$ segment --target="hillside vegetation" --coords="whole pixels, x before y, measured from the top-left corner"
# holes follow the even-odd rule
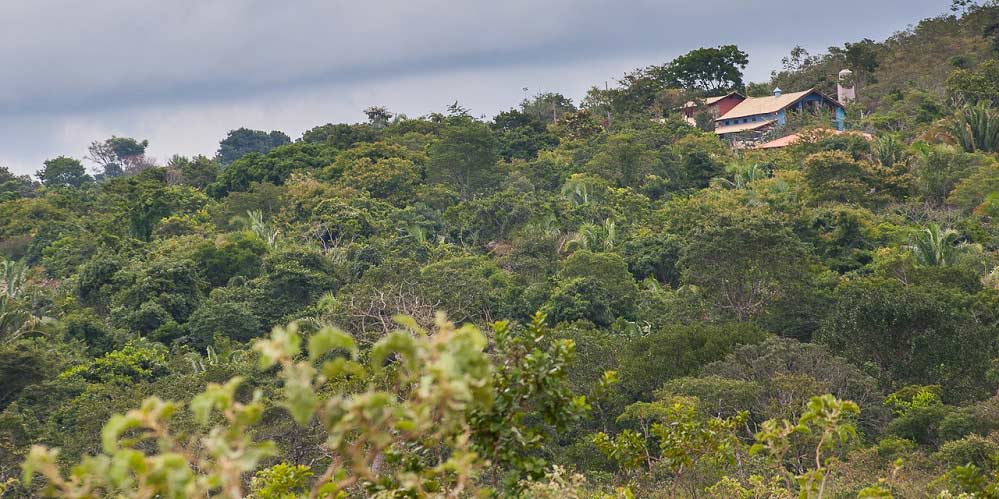
[[[0,168],[0,497],[511,497],[540,498],[671,497],[999,497],[999,6],[955,2],[953,13],[923,21],[885,41],[859,40],[814,56],[796,47],[767,83],[742,82],[747,55],[732,46],[705,49],[624,75],[615,88],[595,88],[580,100],[544,93],[484,121],[456,103],[439,113],[412,119],[372,106],[366,123],[319,125],[294,140],[280,131],[234,130],[221,142],[216,156],[180,157],[159,164],[144,154],[149,142],[120,136],[93,142],[88,158],[53,157],[30,179]],[[823,116],[795,116],[782,133],[803,132],[804,139],[781,150],[736,149],[678,117],[677,107],[691,97],[738,89],[753,95],[815,87],[834,96],[836,74],[847,66],[856,72],[858,100],[849,106],[847,127],[867,134],[824,134]]]

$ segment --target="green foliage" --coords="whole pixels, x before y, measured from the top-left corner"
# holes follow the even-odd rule
[[[287,315],[315,302],[322,294],[335,288],[336,284],[332,265],[329,259],[317,250],[301,247],[289,247],[268,254],[263,260],[262,273],[255,283],[260,292],[254,304],[254,312],[264,319],[264,326],[268,327]]]
[[[778,476],[784,479],[789,489],[792,482],[796,482],[802,498],[818,498],[823,496],[829,475],[828,468],[836,459],[832,452],[838,447],[850,443],[858,438],[857,432],[850,420],[860,412],[858,406],[850,401],[841,401],[830,395],[811,398],[796,424],[783,420],[769,420],[762,425],[761,429],[755,436],[756,443],[750,448],[750,453],[763,455],[776,469]],[[791,448],[793,437],[801,434],[811,436],[816,442],[814,448],[813,461],[806,465],[804,472],[796,474],[787,468],[784,458]]]
[[[275,147],[264,154],[252,152],[234,161],[219,173],[216,182],[207,187],[207,193],[214,197],[222,197],[230,192],[249,190],[253,182],[282,185],[293,172],[300,170],[313,170],[329,165],[335,157],[335,150],[326,145],[301,142]]]
[[[676,236],[665,234],[642,234],[634,236],[622,245],[621,250],[628,263],[628,267],[635,279],[640,281],[650,277],[656,279],[658,282],[676,287],[679,283],[680,279],[678,263],[682,249],[682,244]]]
[[[154,169],[131,177],[116,179],[105,183],[102,187],[101,197],[103,202],[110,206],[116,226],[110,230],[145,241],[150,239],[157,224],[170,215],[193,214],[205,207],[209,201],[204,194],[187,186],[168,186],[164,170]]]
[[[837,288],[835,304],[823,324],[818,339],[857,364],[871,366],[882,382],[890,387],[908,384],[941,384],[944,388],[944,394],[956,400],[992,391],[991,384],[983,377],[990,365],[996,345],[989,337],[993,335],[991,326],[979,323],[968,311],[966,299],[959,294],[945,292],[941,289],[902,285],[896,281],[869,278],[846,281]]]
[[[93,141],[88,148],[89,155],[87,159],[97,164],[101,170],[97,176],[97,180],[108,180],[127,174],[134,174],[148,169],[152,166],[144,155],[149,144],[148,140],[139,141],[133,138],[113,136],[103,141]]]
[[[727,316],[741,321],[757,317],[784,294],[808,280],[807,252],[800,242],[779,220],[769,217],[737,218],[725,217],[693,234],[680,261],[684,283],[700,287],[719,310]]]
[[[954,229],[942,229],[936,224],[932,224],[925,229],[917,232],[913,235],[910,248],[919,264],[931,266],[943,266],[955,263],[958,250],[956,243],[960,235]]]
[[[591,440],[597,448],[609,458],[614,460],[625,471],[641,468],[667,471],[671,477],[671,493],[676,495],[679,487],[687,481],[687,475],[696,473],[697,469],[706,465],[723,466],[734,463],[736,454],[741,444],[736,435],[736,430],[745,423],[746,413],[741,413],[729,418],[706,417],[699,411],[697,398],[673,397],[649,403],[642,402],[629,405],[619,417],[618,421],[636,421],[642,433],[629,430],[624,431],[612,438],[601,432],[593,436]],[[654,437],[658,453],[652,451]]]
[[[44,161],[44,168],[37,173],[39,180],[47,187],[79,187],[84,184],[92,181],[81,162],[75,159],[64,156]]]
[[[59,324],[63,330],[64,337],[69,340],[78,340],[84,343],[89,354],[97,356],[113,350],[115,343],[115,338],[107,325],[103,322],[99,316],[88,310],[84,310],[66,316],[61,319]]]
[[[883,406],[883,393],[878,389],[876,380],[826,347],[813,343],[802,343],[792,339],[771,337],[761,342],[753,342],[736,348],[722,359],[706,365],[701,372],[701,378],[693,380],[681,379],[666,384],[662,389],[674,393],[698,396],[706,404],[719,404],[718,413],[733,413],[738,410],[749,410],[751,421],[761,422],[767,419],[795,419],[800,416],[801,407],[812,397],[831,392],[837,397],[855,401],[863,411],[857,422],[865,433],[877,433],[890,416]],[[753,400],[739,403],[754,394]]]
[[[916,178],[916,186],[919,192],[927,199],[935,203],[943,203],[948,196],[963,179],[974,173],[984,159],[979,155],[968,154],[949,146],[930,146],[923,143],[919,143],[913,146],[917,154],[914,159],[913,172]]]
[[[605,179],[620,187],[628,187],[637,188],[651,175],[657,171],[660,163],[660,159],[654,150],[650,150],[635,133],[618,133],[607,137],[606,143],[601,146],[586,167],[587,172]]]
[[[329,328],[317,332],[308,341],[309,360],[299,360],[303,341],[294,324],[274,331],[270,339],[256,343],[264,367],[278,365],[284,384],[282,403],[301,425],[315,418],[327,432],[326,447],[338,457],[330,461],[324,473],[308,486],[310,494],[336,495],[372,487],[403,494],[421,494],[433,491],[462,491],[474,487],[468,481],[484,464],[469,446],[467,411],[490,407],[493,402],[490,361],[482,351],[486,338],[472,326],[456,328],[441,317],[432,336],[405,319],[411,330],[399,330],[372,347],[370,370],[342,357],[314,364],[332,350],[346,351],[350,359],[357,359],[357,351],[349,335]],[[182,497],[215,491],[228,497],[241,497],[245,476],[278,450],[272,441],[254,439],[249,431],[260,423],[266,406],[258,389],[249,402],[240,402],[236,389],[245,382],[238,376],[223,385],[212,384],[188,406],[197,422],[212,429],[200,431],[189,443],[176,438],[169,424],[182,406],[155,398],[146,399],[140,408],[112,418],[105,426],[102,435],[104,454],[84,459],[67,479],[56,466],[57,451],[38,446],[33,448],[24,466],[24,482],[29,486],[37,473],[45,477],[47,492],[61,495],[114,494]],[[404,385],[419,382],[423,388],[396,394],[372,388],[358,393],[332,397],[320,405],[316,391],[325,384],[346,374],[365,376],[385,371],[384,361],[394,355],[397,367],[386,373]],[[409,444],[427,443],[446,450],[450,457],[435,465],[394,467],[388,472],[374,462],[386,453],[405,452]],[[297,471],[271,469],[262,475],[263,486],[278,494],[282,487],[300,488],[305,475]],[[155,443],[159,451],[148,455],[139,450],[144,442]],[[202,457],[194,457],[194,445],[203,449]]]
[[[242,128],[229,131],[225,139],[220,142],[217,155],[222,166],[228,166],[236,160],[250,153],[265,154],[277,147],[292,143],[290,138],[282,132],[276,131],[267,132]]]
[[[192,158],[176,155],[168,161],[167,169],[172,170],[177,173],[182,177],[182,182],[202,190],[215,181],[221,166],[217,160],[203,155],[198,155]]]
[[[509,316],[513,310],[515,305],[514,284],[511,275],[486,258],[469,256],[445,259],[428,265],[422,268],[418,280],[423,295],[428,303],[434,303],[436,307],[447,312],[456,322],[490,323],[502,317]]]
[[[590,408],[585,397],[572,392],[566,382],[569,364],[573,360],[575,345],[571,339],[548,340],[545,315],[536,313],[528,326],[517,327],[503,321],[494,325],[496,348],[495,359],[500,359],[492,376],[492,386],[495,394],[491,405],[471,414],[474,447],[482,457],[491,461],[493,465],[488,477],[493,486],[497,486],[503,478],[509,487],[524,478],[541,478],[547,462],[539,452],[547,442],[550,430],[560,431],[583,416]],[[504,477],[499,472],[509,470],[510,476]]]
[[[429,159],[427,174],[429,181],[449,184],[459,192],[462,200],[468,200],[488,189],[498,173],[495,166],[497,158],[497,141],[487,124],[469,119],[460,119],[443,130],[440,140],[432,145],[429,151]]]
[[[634,303],[638,289],[627,267],[627,263],[617,253],[593,253],[586,250],[582,250],[574,253],[566,259],[558,276],[560,281],[565,282],[574,279],[592,279],[591,290],[599,295],[601,287],[611,311],[615,316],[630,317],[634,314]],[[594,297],[590,300],[600,298]]]
[[[206,242],[196,249],[192,257],[211,287],[218,287],[226,284],[235,277],[252,278],[258,276],[263,257],[271,246],[275,244],[276,232],[261,221],[259,212],[255,212],[256,220],[251,227],[252,232],[241,232],[225,236],[214,242]]]
[[[205,284],[194,262],[187,259],[176,261],[166,260],[151,262],[149,266],[132,269],[120,277],[129,283],[115,294],[112,303],[112,318],[121,327],[126,327],[147,334],[171,320],[180,323],[184,322],[202,301]]]
[[[92,383],[130,383],[142,380],[148,380],[166,374],[166,350],[160,345],[137,342],[126,344],[122,349],[109,352],[87,364],[72,367],[58,376],[63,379],[79,379]]]
[[[671,379],[693,374],[702,366],[713,361],[722,359],[739,345],[757,343],[765,339],[766,333],[751,324],[703,324],[673,325],[627,342],[620,353],[620,373],[623,388],[633,395],[635,399],[644,399]],[[654,370],[648,366],[657,366]]]
[[[994,154],[999,6],[959,1],[953,14],[924,20],[882,42],[865,39],[813,55],[797,46],[769,81],[742,85],[746,54],[733,46],[702,49],[628,74],[616,86],[591,89],[578,107],[563,94],[541,93],[489,119],[457,104],[414,120],[371,105],[366,123],[317,125],[295,142],[280,132],[234,130],[220,143],[218,158],[173,156],[161,167],[145,154],[149,143],[123,136],[93,142],[89,150],[96,183],[79,162],[64,156],[47,161],[36,182],[0,167],[0,488],[10,496],[183,497],[880,497],[995,495],[999,367],[999,163]],[[733,149],[711,132],[709,106],[698,106],[694,127],[677,109],[733,89],[755,97],[814,88],[831,96],[842,68],[851,68],[858,99],[847,106],[848,126],[868,133],[814,133],[781,150]],[[827,117],[799,116],[784,127],[828,126]],[[14,471],[27,458],[27,478],[15,480]]]
[[[969,105],[958,111],[950,127],[950,133],[962,148],[967,152],[996,152],[999,148],[999,114],[984,101],[973,105]]]
[[[885,191],[889,190],[882,180],[887,174],[879,171],[874,166],[853,159],[843,152],[822,152],[808,157],[805,161],[804,167],[805,179],[815,199],[820,202],[832,202],[851,203],[867,205],[876,203],[885,197]]]
[[[608,105],[617,113],[640,113],[651,108],[666,90],[680,88],[701,92],[711,95],[723,94],[728,91],[739,90],[743,87],[742,70],[748,65],[748,55],[733,45],[725,45],[717,47],[695,49],[665,64],[651,66],[639,69],[625,75],[619,82],[623,87],[604,91],[592,89],[583,104],[591,108],[603,107],[595,104]]]
[[[249,303],[241,302],[222,301],[211,296],[203,304],[192,313],[186,325],[190,343],[197,347],[202,347],[212,344],[215,335],[220,335],[238,341],[247,341],[260,335],[264,330],[261,321],[251,308]]]
[[[982,469],[992,468],[994,458],[999,454],[999,443],[990,440],[977,435],[971,435],[960,440],[951,441],[943,444],[937,454],[937,458],[942,462],[950,466],[961,466],[972,465]]]
[[[413,195],[413,191],[420,177],[418,169],[412,161],[400,158],[389,158],[380,160],[374,163],[364,157],[365,161],[352,162],[343,175],[343,182],[347,185],[354,186],[367,192],[373,197],[381,199],[392,199],[400,201],[408,200]]]
[[[612,438],[603,432],[593,435],[592,442],[600,452],[626,470],[636,469],[645,465],[647,450],[645,440],[639,433],[629,430],[624,430]]]
[[[292,499],[300,496],[308,490],[309,481],[315,474],[305,465],[290,465],[286,463],[280,463],[257,472],[251,482],[254,497],[258,497],[262,499]]]
[[[958,69],[952,72],[946,81],[947,90],[953,96],[966,103],[973,103],[986,102],[999,103],[999,65],[999,61],[992,59],[983,62],[975,68],[969,69]]]
[[[318,126],[304,132],[301,141],[306,143],[315,144],[326,144],[343,151],[363,142],[372,142],[377,139],[377,134],[368,124],[356,124],[352,125],[344,124],[325,124],[327,125]]]
[[[613,322],[614,314],[611,307],[611,295],[598,279],[586,277],[564,280],[554,289],[544,307],[551,321],[555,324],[580,320],[585,320],[601,327],[607,327]]]
[[[0,165],[0,203],[7,201],[21,198],[30,194],[33,188],[32,183],[29,176],[19,176],[14,174],[6,167]]]
[[[694,50],[673,60],[665,69],[667,78],[678,83],[680,87],[698,89],[714,93],[741,89],[743,85],[741,70],[745,68],[748,63],[748,55],[733,45],[725,45],[714,48],[702,48]]]

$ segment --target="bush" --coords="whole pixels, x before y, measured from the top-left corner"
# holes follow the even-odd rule
[[[607,327],[613,322],[614,316],[610,304],[611,299],[609,294],[597,279],[589,278],[574,278],[559,284],[543,307],[551,323],[556,324],[581,320],[585,320],[601,327]]]
[[[977,435],[970,435],[962,439],[944,443],[934,456],[936,460],[949,466],[963,466],[972,464],[982,469],[991,469],[993,465],[993,459],[999,452],[999,444],[993,441]]]
[[[237,341],[244,342],[259,336],[264,332],[261,322],[248,303],[225,301],[209,299],[191,315],[186,327],[191,345],[200,350],[209,345],[213,344],[213,337],[217,334]]]
[[[114,349],[115,343],[111,331],[97,315],[87,309],[66,316],[62,319],[60,324],[62,328],[64,337],[69,340],[78,340],[86,343],[88,355],[97,356]]]
[[[761,343],[767,336],[766,332],[749,323],[730,323],[726,324],[699,324],[670,326],[630,340],[619,351],[619,369],[623,387],[632,399],[649,399],[655,390],[671,379],[692,374],[706,364],[723,358],[735,350],[740,345]]]

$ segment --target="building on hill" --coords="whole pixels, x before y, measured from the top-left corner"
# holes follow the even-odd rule
[[[739,103],[715,119],[715,133],[724,139],[728,139],[742,143],[759,141],[763,134],[774,127],[786,124],[789,111],[793,112],[816,111],[832,111],[835,115],[836,128],[841,131],[844,129],[845,109],[841,103],[813,89],[785,94],[777,87],[772,96],[743,98]]]
[[[681,112],[688,121],[693,123],[694,117],[699,108],[706,108],[715,120],[716,119],[727,113],[747,98],[741,94],[733,91],[725,95],[705,98],[694,101],[689,101],[681,108]]]

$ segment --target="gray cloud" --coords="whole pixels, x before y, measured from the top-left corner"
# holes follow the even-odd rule
[[[349,2],[338,0],[144,0],[36,0],[0,2],[0,69],[0,162],[25,173],[37,169],[42,159],[60,154],[81,155],[88,141],[114,133],[150,138],[155,154],[210,152],[226,130],[244,125],[296,133],[325,121],[358,120],[362,108],[375,102],[414,115],[440,109],[455,98],[488,115],[517,102],[522,88],[560,90],[578,99],[588,86],[613,78],[636,66],[663,62],[694,47],[736,43],[751,54],[750,78],[762,80],[790,48],[799,44],[814,50],[867,36],[881,38],[911,22],[946,10],[944,0],[842,0],[837,3],[781,0],[754,3],[716,0],[560,0],[450,1],[442,0]]]

